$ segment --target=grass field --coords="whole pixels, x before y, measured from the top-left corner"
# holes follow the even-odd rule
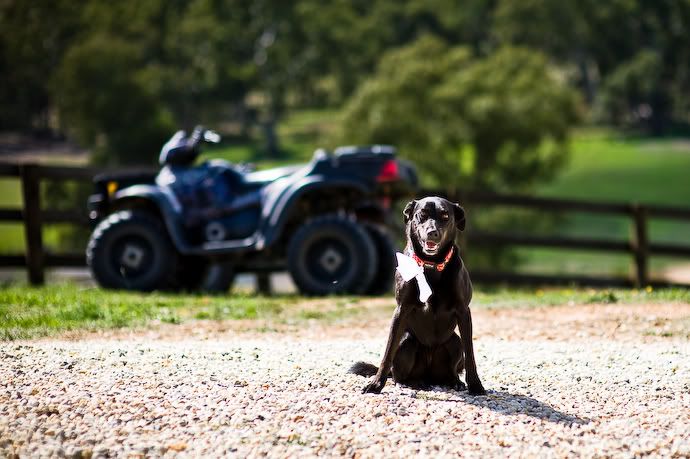
[[[0,222],[0,253],[22,252],[24,245],[24,237],[21,223],[10,223]],[[22,208],[22,200],[19,180],[14,179],[4,178],[0,178],[0,207],[5,208]]]
[[[538,188],[537,194],[549,197],[559,197],[597,201],[632,202],[690,207],[690,181],[687,176],[690,169],[690,140],[674,138],[640,138],[630,137],[608,130],[587,129],[579,131],[574,137],[570,162],[555,180]],[[595,274],[599,273],[626,274],[631,271],[632,261],[630,256],[595,253],[569,252],[564,257],[564,252],[546,249],[523,249],[518,252],[525,260],[524,270],[534,272],[549,270],[563,272]],[[632,230],[630,218],[578,213],[567,217],[559,229],[561,235],[626,239],[630,236]],[[690,222],[651,219],[648,236],[655,242],[669,242],[690,245]],[[659,274],[673,264],[684,260],[660,257],[651,259],[652,274]]]
[[[536,194],[551,197],[560,197],[598,201],[631,202],[672,206],[690,206],[690,181],[687,176],[690,169],[690,139],[657,139],[625,137],[612,131],[604,130],[588,130],[580,132],[574,137],[570,162],[553,182],[539,187]],[[586,232],[593,235],[626,236],[629,230],[629,219],[616,217],[594,217],[590,215],[581,215],[565,226],[565,230],[575,233]],[[690,244],[690,222],[680,223],[667,220],[651,221],[650,237],[657,241],[684,242]]]
[[[41,288],[34,288],[15,285],[0,288],[0,339],[12,339],[45,336],[68,330],[91,330],[138,326],[151,321],[158,321],[175,324],[188,319],[253,319],[280,315],[284,308],[295,305],[299,299],[296,295],[270,298],[242,295],[216,297],[210,296],[146,293],[114,292],[93,288],[84,288],[70,284],[55,284]]]
[[[24,253],[25,247],[23,226],[21,222],[0,222],[0,253],[10,254]],[[21,195],[20,182],[16,179],[0,178],[0,208],[12,208],[21,209],[23,205],[23,201]],[[46,225],[43,234],[44,244],[47,248],[55,250],[59,248],[61,238],[60,234],[64,229],[72,225],[60,224],[58,225]],[[84,246],[86,245],[86,241],[84,241]]]
[[[285,295],[270,297],[244,295],[214,296],[153,293],[149,294],[107,291],[93,288],[84,288],[70,284],[55,284],[40,288],[16,285],[0,287],[0,340],[11,340],[48,336],[74,330],[96,330],[143,326],[152,322],[176,324],[192,320],[260,320],[265,323],[302,325],[311,320],[330,322],[370,312],[372,307],[379,313],[388,314],[394,309],[393,298],[371,299],[356,297],[338,297],[305,299],[295,295]],[[493,309],[524,308],[544,306],[587,304],[593,303],[690,302],[690,290],[598,290],[588,289],[506,290],[477,291],[472,302],[473,308]]]
[[[581,198],[590,200],[636,202],[651,204],[676,205],[687,206],[690,202],[690,182],[687,177],[690,166],[690,139],[668,138],[645,138],[629,137],[611,130],[599,129],[585,129],[577,132],[573,139],[571,160],[554,182],[539,188],[538,193],[545,196]]]

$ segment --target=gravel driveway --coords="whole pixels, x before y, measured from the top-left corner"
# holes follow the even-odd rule
[[[0,343],[0,456],[116,456],[288,456],[409,457],[413,455],[486,457],[525,456],[553,457],[576,456],[690,456],[690,352],[687,335],[672,329],[690,319],[690,305],[663,305],[563,307],[512,311],[474,311],[479,374],[489,392],[487,397],[470,397],[467,393],[441,389],[420,392],[388,383],[381,395],[360,395],[365,379],[345,373],[348,366],[359,359],[377,363],[385,341],[386,318],[327,326],[317,324],[298,333],[237,331],[232,324],[204,322],[68,339]]]

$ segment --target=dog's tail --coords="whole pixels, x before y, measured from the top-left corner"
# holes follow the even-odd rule
[[[374,364],[368,363],[360,361],[352,365],[348,371],[348,373],[352,373],[360,376],[369,377],[373,376],[377,373],[378,369]]]

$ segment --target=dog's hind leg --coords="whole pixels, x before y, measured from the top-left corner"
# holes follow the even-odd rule
[[[420,357],[421,346],[418,340],[410,333],[406,333],[402,339],[394,360],[392,371],[393,378],[396,383],[412,386],[421,386],[424,374],[423,361]]]
[[[462,344],[461,339],[459,343],[460,347],[459,353],[458,355],[459,359],[457,364],[456,371],[457,374],[460,375],[464,372],[464,356],[462,348]],[[463,384],[464,387],[464,383],[460,383]]]
[[[463,359],[462,348],[460,338],[457,334],[453,333],[451,337],[444,343],[436,348],[433,355],[430,371],[431,378],[434,383],[460,390],[465,389],[465,384],[459,379],[459,372],[462,371],[463,364],[462,363]]]

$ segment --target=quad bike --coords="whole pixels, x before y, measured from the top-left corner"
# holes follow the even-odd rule
[[[288,270],[301,293],[315,295],[346,293],[357,294],[379,294],[390,289],[395,267],[394,246],[384,227],[394,201],[413,192],[418,180],[413,166],[396,158],[394,149],[388,146],[342,147],[331,153],[317,149],[310,163],[255,172],[224,161],[214,160],[195,165],[202,142],[217,142],[220,138],[214,132],[198,127],[188,136],[180,130],[163,147],[160,158],[162,168],[157,174],[145,172],[103,174],[95,178],[96,193],[89,197],[89,215],[94,227],[86,251],[87,263],[97,283],[106,288],[150,291],[154,289],[224,291],[229,290],[237,271],[264,272]]]

